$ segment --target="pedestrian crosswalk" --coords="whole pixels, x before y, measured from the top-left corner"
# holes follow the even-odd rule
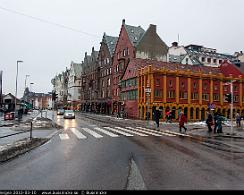
[[[142,127],[107,127],[109,126],[103,127],[97,127],[96,125],[92,125],[92,126],[81,128],[70,128],[66,129],[65,133],[60,133],[59,136],[60,140],[68,140],[71,138],[70,137],[74,136],[78,139],[86,139],[90,137],[92,137],[98,139],[106,137],[111,137],[113,138],[125,136],[128,137],[139,136],[144,137],[153,136],[160,137],[164,136],[173,137],[178,135],[173,134],[168,131],[166,132],[154,130]]]

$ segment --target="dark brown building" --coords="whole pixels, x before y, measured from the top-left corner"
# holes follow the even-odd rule
[[[118,38],[119,37],[115,37],[109,36],[104,33],[103,38],[100,44],[100,49],[98,54],[98,58],[97,60],[99,65],[98,66],[99,77],[98,94],[98,101],[99,101],[97,105],[98,112],[106,114],[111,114],[112,110],[112,67],[113,55]]]
[[[87,55],[87,53],[85,53],[85,57],[83,62],[82,65],[82,73],[81,77],[82,81],[81,88],[81,110],[86,111],[95,111],[98,100],[98,96],[99,78],[99,72],[98,65],[97,61],[98,51],[95,51],[93,46],[92,50],[91,55]]]

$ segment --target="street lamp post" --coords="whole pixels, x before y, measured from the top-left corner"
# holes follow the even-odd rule
[[[17,97],[17,89],[18,85],[17,87],[18,83],[18,64],[24,62],[19,60],[17,62],[17,66],[16,79],[16,84],[15,97],[15,104],[14,111],[16,114]]]
[[[33,98],[32,85],[35,83],[31,82],[30,85],[31,98],[32,110],[34,107],[34,102]]]
[[[25,82],[25,90],[26,88],[27,77],[31,76],[30,75],[26,75]]]

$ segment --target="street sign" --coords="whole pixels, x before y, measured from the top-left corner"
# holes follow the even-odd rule
[[[151,93],[151,88],[145,88],[145,92],[147,93]]]

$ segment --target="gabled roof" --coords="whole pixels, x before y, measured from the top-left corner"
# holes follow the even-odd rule
[[[140,26],[137,27],[125,24],[124,25],[125,28],[131,43],[132,43],[133,46],[136,46],[139,41],[142,37],[145,32],[145,30]]]
[[[134,78],[138,76],[138,70],[149,65],[152,65],[152,67],[157,69],[162,68],[173,71],[174,70],[186,71],[189,70],[193,73],[198,73],[209,74],[210,72],[215,75],[222,73],[228,77],[231,73],[234,77],[238,77],[241,73],[242,76],[242,73],[234,66],[236,65],[230,64],[228,62],[228,66],[216,67],[191,65],[188,65],[176,63],[171,63],[153,60],[145,59],[141,59],[135,58],[137,59],[131,59],[124,74],[122,78],[122,80],[126,80],[132,78]]]
[[[103,38],[103,42],[106,43],[107,46],[109,50],[111,56],[113,56],[114,51],[116,46],[117,40],[118,42],[118,37],[115,37],[106,35],[106,33],[104,33]]]
[[[244,77],[244,74],[233,64],[231,64],[226,61],[225,62],[221,64],[220,69],[222,73],[223,73],[225,77],[229,77],[230,75],[230,74],[234,77],[239,77],[240,75]]]

